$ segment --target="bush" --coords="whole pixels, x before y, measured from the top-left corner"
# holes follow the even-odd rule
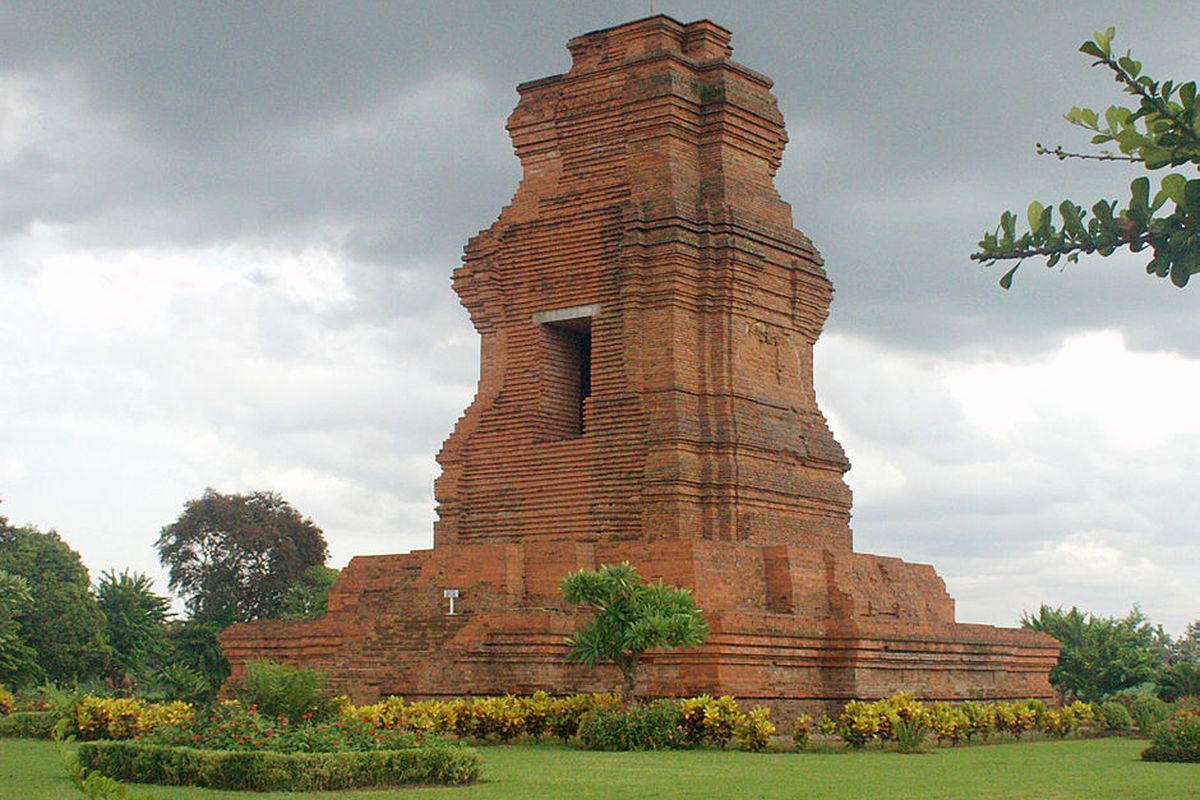
[[[194,706],[205,705],[213,701],[216,693],[208,678],[199,670],[183,662],[173,662],[160,668],[154,675],[150,685],[152,689],[146,694],[154,699],[170,701],[180,700]]]
[[[863,747],[880,734],[882,724],[880,712],[876,704],[853,700],[847,703],[837,721],[836,734],[845,741],[849,746],[857,749]]]
[[[684,720],[678,701],[660,700],[647,705],[621,708],[604,706],[595,708],[584,716],[579,727],[579,735],[583,748],[594,750],[655,750],[684,749],[692,745],[684,727]]]
[[[464,703],[459,711],[456,729],[463,735],[475,736],[484,739],[494,737],[502,741],[509,741],[525,731],[527,712],[526,704],[514,696],[505,696],[476,698],[468,704]]]
[[[1111,700],[1101,706],[1100,710],[1104,730],[1111,731],[1127,731],[1134,726],[1133,719],[1125,705]]]
[[[973,736],[973,728],[980,715],[973,716],[962,706],[955,707],[945,703],[934,703],[926,708],[925,719],[930,730],[940,744],[948,742],[954,745]]]
[[[697,745],[704,744],[713,744],[724,749],[732,738],[741,715],[736,701],[732,696],[726,695],[715,699],[707,694],[679,701],[685,732],[690,743]]]
[[[801,713],[796,719],[793,725],[792,734],[792,740],[797,750],[804,750],[808,745],[810,740],[813,721],[810,715]]]
[[[583,718],[591,711],[600,708],[616,708],[620,706],[620,698],[614,693],[591,693],[555,698],[552,702],[551,716],[548,723],[548,732],[566,741],[578,735]]]
[[[1125,705],[1137,729],[1144,734],[1148,734],[1156,725],[1170,717],[1173,710],[1171,706],[1153,695],[1137,694],[1130,692],[1122,692],[1113,696],[1113,700]]]
[[[769,720],[770,710],[765,707],[756,707],[749,712],[740,716],[735,726],[735,735],[740,749],[751,752],[759,752],[765,748],[776,729],[774,724]]]
[[[19,711],[0,718],[0,738],[14,738],[51,739],[54,727],[60,718],[57,712],[52,711]]]
[[[895,723],[893,730],[893,737],[900,753],[918,753],[923,751],[927,733],[927,728],[923,719],[918,717],[908,720],[901,720]]]
[[[977,736],[986,741],[994,730],[995,716],[995,711],[992,704],[988,703],[981,704],[968,701],[961,704],[956,709],[962,713],[965,723],[965,738],[969,742]]]
[[[302,717],[326,719],[337,714],[337,701],[322,694],[326,679],[324,674],[317,670],[300,668],[264,659],[247,661],[245,682],[240,694],[240,699],[245,706],[257,708],[261,714],[272,718],[282,717],[293,723],[299,722]]]
[[[1178,711],[1169,719],[1161,723],[1154,728],[1151,738],[1151,746],[1144,750],[1141,756],[1143,760],[1200,763],[1200,709],[1186,709]]]
[[[0,685],[0,717],[8,715],[12,713],[14,705],[14,697],[9,691]]]
[[[1067,706],[1062,708],[1050,710],[1044,719],[1042,729],[1047,733],[1063,738],[1077,730],[1079,719],[1073,707]]]
[[[475,782],[479,776],[481,760],[476,752],[464,748],[436,747],[391,751],[336,753],[285,753],[205,750],[131,742],[96,742],[82,744],[77,752],[84,767],[118,780],[169,785],[188,785],[214,789],[262,791],[322,791],[415,784],[462,784]]]
[[[191,722],[195,713],[191,706],[180,701],[162,704],[148,704],[135,698],[102,698],[85,694],[74,706],[71,717],[75,729],[81,739],[129,739],[164,727],[175,726]]]

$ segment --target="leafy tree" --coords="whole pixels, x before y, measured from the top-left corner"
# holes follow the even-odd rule
[[[37,663],[37,653],[25,642],[19,617],[29,614],[33,608],[33,598],[27,582],[23,577],[0,570],[0,686],[23,686],[43,679],[43,674]],[[5,522],[0,517],[0,526]]]
[[[1200,620],[1195,620],[1187,626],[1183,634],[1170,643],[1166,657],[1166,661],[1155,680],[1157,694],[1163,700],[1171,702],[1187,696],[1200,697]]]
[[[33,602],[29,610],[17,616],[22,638],[37,653],[38,663],[46,679],[61,683],[99,678],[112,654],[104,636],[104,619],[91,592],[88,573],[77,552],[71,549],[54,530],[44,533],[33,527],[12,528],[5,526],[0,529],[0,570],[24,578]]]
[[[586,605],[594,611],[594,619],[567,639],[568,659],[592,666],[612,662],[623,675],[623,698],[633,699],[636,686],[636,672],[641,656],[649,649],[699,646],[707,639],[708,628],[694,602],[690,591],[659,582],[646,584],[628,561],[618,565],[604,565],[597,571],[583,570],[567,574],[560,582],[560,589],[566,602]]]
[[[1042,605],[1036,616],[1024,615],[1021,621],[1023,627],[1049,634],[1062,644],[1059,662],[1050,672],[1050,681],[1066,701],[1078,699],[1088,702],[1100,702],[1108,695],[1153,680],[1160,663],[1158,630],[1152,626],[1136,606],[1123,618],[1099,617],[1082,612],[1073,606],[1069,611]]]
[[[1200,662],[1179,662],[1163,666],[1155,680],[1157,693],[1160,698],[1168,702],[1173,702],[1183,697],[1200,697]]]
[[[1097,253],[1106,257],[1122,247],[1136,253],[1149,248],[1153,255],[1145,269],[1151,274],[1168,278],[1180,288],[1200,269],[1200,180],[1174,171],[1162,177],[1152,197],[1150,178],[1143,176],[1133,180],[1124,209],[1103,198],[1091,206],[1091,214],[1067,199],[1056,207],[1035,201],[1027,209],[1028,230],[1018,232],[1018,215],[1005,211],[995,232],[985,234],[971,258],[991,265],[999,260],[1018,260],[1001,279],[1001,286],[1009,289],[1014,274],[1024,258],[1043,258],[1050,268],[1063,258],[1076,263],[1081,254]],[[1151,171],[1183,166],[1200,167],[1200,107],[1196,82],[1157,81],[1142,73],[1142,64],[1131,57],[1115,55],[1111,44],[1116,29],[1110,28],[1082,44],[1079,51],[1096,59],[1092,65],[1107,68],[1126,93],[1135,96],[1136,108],[1113,105],[1101,114],[1091,109],[1074,107],[1065,115],[1066,121],[1092,132],[1092,145],[1115,144],[1121,153],[1080,154],[1038,146],[1038,153],[1058,157],[1133,162]]]
[[[113,651],[110,667],[110,678],[115,685],[129,689],[151,675],[164,650],[165,630],[169,601],[154,592],[152,580],[144,574],[124,571],[119,574],[111,570],[102,574],[96,589],[97,603],[105,618],[106,637]]]
[[[180,699],[204,703],[213,700],[230,672],[230,668],[221,648],[217,637],[223,626],[210,622],[191,620],[172,620],[167,623],[163,659],[164,666],[155,674],[152,684],[157,693],[171,699]]]
[[[1170,649],[1169,660],[1173,663],[1189,663],[1200,664],[1200,620],[1195,620],[1186,627],[1184,633],[1173,642]]]
[[[307,568],[324,564],[328,550],[322,531],[309,519],[303,517],[276,492],[222,495],[209,487],[201,498],[187,502],[178,520],[162,529],[157,545],[160,561],[169,568],[170,588],[184,598],[193,619],[225,626],[236,622],[279,616],[286,591],[301,580]]]
[[[323,616],[327,610],[329,593],[338,578],[339,570],[321,565],[317,565],[308,568],[301,577],[300,581],[287,589],[281,603],[281,618],[315,618]]]

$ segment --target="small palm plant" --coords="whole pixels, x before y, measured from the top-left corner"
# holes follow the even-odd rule
[[[603,565],[597,570],[580,570],[567,575],[560,581],[560,589],[566,602],[586,605],[596,612],[591,622],[567,638],[568,659],[592,666],[612,662],[623,676],[622,699],[632,701],[635,696],[637,668],[641,657],[647,650],[698,646],[706,640],[709,632],[690,591],[659,582],[646,584],[628,561],[615,565]]]

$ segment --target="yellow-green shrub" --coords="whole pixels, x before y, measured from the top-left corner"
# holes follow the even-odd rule
[[[164,726],[189,724],[194,717],[194,710],[189,704],[179,701],[162,704],[149,703],[133,698],[102,698],[85,694],[74,707],[72,721],[81,739],[128,739]]]
[[[405,727],[418,732],[441,734],[457,732],[457,727],[461,718],[462,701],[427,700],[414,702],[408,705],[405,711]]]
[[[986,741],[994,729],[995,710],[992,703],[977,703],[968,701],[961,704],[957,707],[962,714],[966,724],[965,733],[967,741],[971,741],[975,736],[979,736]]]
[[[683,716],[685,735],[692,744],[712,743],[724,749],[733,736],[740,716],[736,700],[727,694],[716,699],[706,694],[697,697],[680,700],[680,710]]]
[[[796,719],[793,725],[792,734],[793,742],[797,750],[802,750],[806,748],[810,739],[813,721],[810,715],[801,713]]]
[[[504,696],[476,698],[467,709],[470,718],[473,722],[473,730],[469,731],[469,735],[485,738],[496,736],[502,741],[507,741],[523,733],[525,729],[526,713],[524,705],[515,696],[508,695]]]
[[[837,721],[837,734],[849,745],[856,748],[862,748],[873,739],[879,736],[882,726],[881,714],[878,706],[874,703],[852,700],[846,704]]]
[[[543,691],[537,691],[531,696],[518,698],[524,709],[525,719],[525,730],[529,735],[539,738],[548,731],[554,712],[553,699],[549,694]]]
[[[925,708],[925,712],[927,723],[931,731],[940,743],[949,742],[955,745],[969,737],[971,729],[971,722],[966,712],[960,707],[955,707],[945,703],[934,703]]]
[[[770,737],[776,730],[775,725],[769,720],[770,712],[769,708],[763,707],[757,707],[745,714],[740,715],[735,725],[735,733],[740,749],[751,752],[758,752],[765,748],[769,742]]]
[[[1075,731],[1077,724],[1077,718],[1073,710],[1069,706],[1058,709],[1051,709],[1045,716],[1043,720],[1042,729],[1045,733],[1055,735],[1061,738],[1066,736]]]
[[[396,728],[405,727],[407,721],[405,700],[401,697],[392,695],[376,703],[357,707],[351,707],[350,715],[355,716],[377,727],[384,728]]]
[[[13,695],[6,689],[0,685],[0,716],[6,716],[12,713],[14,702]]]

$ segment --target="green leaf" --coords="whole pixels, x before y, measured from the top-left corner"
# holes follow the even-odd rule
[[[1185,192],[1186,188],[1187,180],[1184,176],[1177,173],[1172,173],[1162,177],[1160,194],[1163,194],[1178,206],[1184,205]]]
[[[1128,109],[1121,106],[1111,106],[1105,110],[1105,120],[1110,131],[1115,134],[1121,131],[1132,112]]]
[[[1186,182],[1184,193],[1184,205],[1188,213],[1194,216],[1200,215],[1200,179],[1193,179]]]
[[[1036,233],[1041,229],[1043,222],[1043,213],[1045,209],[1044,205],[1037,201],[1034,201],[1029,204],[1027,211],[1027,218],[1031,232]]]
[[[999,284],[1003,289],[1008,290],[1011,288],[1013,277],[1020,265],[1020,262],[1001,277]]]
[[[1195,82],[1189,82],[1182,85],[1179,89],[1179,95],[1181,103],[1185,108],[1190,107],[1195,101],[1197,93],[1197,86]]]
[[[1149,208],[1149,179],[1144,176],[1134,179],[1130,186],[1131,196],[1130,206],[1135,209],[1141,210]]]
[[[1111,42],[1115,35],[1115,27],[1110,27],[1102,33],[1098,32],[1094,33],[1094,39],[1107,54],[1111,52]]]
[[[1011,245],[1015,238],[1015,231],[1016,217],[1012,212],[1006,211],[1001,215],[1001,225],[1004,235],[1003,241]]]
[[[1080,46],[1079,51],[1081,52],[1095,57],[1101,59],[1105,58],[1105,53],[1099,45],[1093,41],[1090,40],[1085,42]]]

